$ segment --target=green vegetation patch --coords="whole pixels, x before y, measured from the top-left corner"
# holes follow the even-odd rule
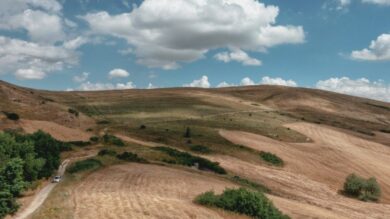
[[[202,205],[213,207],[221,208],[225,210],[231,211],[249,216],[254,218],[261,219],[286,219],[291,218],[284,214],[274,206],[272,202],[261,192],[250,191],[243,188],[237,189],[226,189],[221,195],[217,195],[212,191],[207,192],[200,195],[196,197],[195,202]]]
[[[202,170],[207,170],[212,171],[219,174],[226,174],[226,170],[219,165],[219,163],[215,162],[196,156],[191,155],[191,154],[186,152],[182,152],[172,148],[166,147],[156,147],[153,149],[164,152],[176,160],[163,160],[166,162],[170,163],[183,165],[188,166],[194,166],[197,164],[199,169]]]
[[[103,137],[103,142],[109,144],[110,144],[121,147],[126,145],[125,144],[120,138],[119,138],[113,135],[107,134],[106,133]]]
[[[261,151],[260,154],[261,159],[270,164],[277,166],[283,166],[284,164],[283,160],[276,155],[268,152]]]
[[[117,154],[117,152],[113,150],[105,149],[103,149],[99,151],[98,156],[107,156],[105,155],[110,156],[116,156]]]
[[[7,112],[3,111],[3,114],[10,120],[16,121],[20,119],[19,115],[15,113],[9,112]]]
[[[42,131],[37,132],[29,135],[22,135],[15,132],[5,133],[0,133],[0,218],[4,217],[8,214],[13,214],[19,207],[15,199],[20,196],[25,190],[32,187],[37,180],[51,176],[58,168],[60,164],[60,152],[69,147],[69,144],[58,141]]]
[[[94,159],[90,158],[92,159],[82,160],[84,161],[79,161],[73,164],[69,167],[67,171],[72,174],[75,173],[83,171],[96,169],[102,166],[102,165],[101,161]]]
[[[200,153],[204,154],[208,154],[212,152],[212,151],[209,147],[201,145],[191,145],[190,148],[191,151]]]
[[[344,184],[344,188],[343,193],[348,196],[364,201],[378,201],[381,195],[381,190],[379,185],[374,177],[368,178],[370,179],[365,179],[355,174],[350,174],[349,177],[348,175]]]
[[[137,154],[129,152],[124,152],[124,153],[117,155],[117,158],[121,160],[123,160],[129,162],[148,163],[148,161],[147,160],[143,158],[138,156]]]
[[[72,108],[69,108],[68,111],[69,113],[75,115],[77,118],[79,116],[79,112],[76,110]]]
[[[255,182],[249,180],[241,177],[239,176],[234,176],[230,179],[234,182],[244,187],[254,190],[262,192],[270,193],[270,189],[265,186]]]

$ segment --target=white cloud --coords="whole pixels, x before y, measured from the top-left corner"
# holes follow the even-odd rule
[[[159,88],[155,86],[151,83],[149,83],[147,89],[154,89]]]
[[[380,5],[389,6],[390,4],[390,0],[362,0],[362,2],[367,3],[377,4]]]
[[[182,86],[187,87],[195,87],[206,88],[210,88],[210,84],[208,80],[208,77],[207,76],[203,76],[199,79],[195,80],[192,82],[188,84],[185,84]]]
[[[297,85],[297,83],[295,81],[291,80],[285,80],[279,77],[275,78],[272,78],[268,76],[264,76],[266,77],[263,77],[260,83],[260,84],[273,85],[287,86],[296,87]]]
[[[89,42],[89,39],[85,37],[81,36],[79,36],[71,40],[64,42],[63,47],[67,49],[73,50],[77,49],[83,45]]]
[[[220,83],[217,85],[217,88],[230,87],[236,86],[236,85],[228,83],[224,81]]]
[[[55,0],[2,0],[0,3],[0,29],[13,30],[24,29],[33,41],[41,43],[54,43],[63,40],[65,36],[62,25],[63,23],[61,16],[59,13],[63,7]]]
[[[108,73],[110,79],[117,78],[124,78],[129,76],[130,75],[126,70],[120,69],[114,69],[110,71],[109,74]]]
[[[222,61],[226,63],[233,61],[239,62],[246,66],[259,66],[263,63],[259,60],[254,58],[252,58],[245,52],[239,49],[237,49],[230,52],[224,52],[218,53],[213,57],[216,59],[220,61]]]
[[[41,45],[36,43],[0,36],[0,74],[15,72],[19,69],[33,69],[36,71],[47,72],[57,71],[78,64],[78,53],[72,50],[67,49],[61,46]]]
[[[370,81],[366,78],[362,78],[354,80],[347,77],[343,77],[339,78],[331,78],[327,80],[318,81],[315,88],[326,90],[357,96],[363,97],[390,102],[390,84],[385,84],[382,80],[376,81]]]
[[[271,5],[267,6],[257,0],[216,0],[212,1],[198,0],[149,0],[143,2],[129,13],[124,13],[116,15],[111,15],[106,12],[89,13],[81,18],[87,21],[93,33],[109,35],[125,39],[134,50],[138,63],[150,67],[156,67],[166,69],[173,69],[178,68],[180,62],[191,62],[203,58],[209,50],[220,48],[235,48],[245,51],[265,52],[270,47],[282,44],[295,44],[304,42],[305,35],[302,26],[276,26],[276,19],[279,13],[279,8]]]
[[[16,78],[20,80],[40,80],[46,77],[46,73],[42,71],[35,69],[18,69],[15,73]]]
[[[351,53],[351,57],[352,59],[369,61],[390,61],[390,34],[381,34],[377,39],[372,41],[369,47],[361,50],[356,50]]]
[[[84,72],[80,75],[78,75],[73,77],[73,81],[79,83],[85,82],[88,78],[89,77],[89,73],[85,72]]]
[[[255,85],[255,82],[251,79],[248,77],[246,77],[242,79],[240,83],[241,86],[250,86]]]
[[[130,81],[126,83],[119,83],[115,84],[109,83],[92,83],[88,81],[79,86],[76,90],[86,91],[90,91],[109,90],[115,90],[128,89],[132,89],[136,88],[136,87],[133,82]]]

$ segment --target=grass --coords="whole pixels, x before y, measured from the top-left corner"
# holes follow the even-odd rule
[[[143,158],[138,156],[137,154],[129,152],[125,152],[121,154],[118,154],[116,157],[121,160],[123,160],[129,162],[145,163],[149,163],[148,162],[147,160]]]
[[[222,208],[222,209],[242,214],[255,218],[260,219],[288,219],[289,217],[278,210],[268,198],[264,194],[260,192],[250,191],[243,188],[237,189],[226,189],[222,194],[218,195],[211,191],[202,194],[196,197],[195,202],[201,205],[212,207]]]
[[[172,148],[166,147],[156,147],[153,149],[160,151],[161,151],[169,155],[172,159],[168,160],[162,160],[168,163],[183,165],[188,166],[198,166],[198,169],[203,170],[207,170],[212,171],[219,174],[226,174],[226,170],[222,168],[219,164],[220,163],[210,161],[204,158],[192,155],[186,152],[182,152]]]
[[[284,165],[284,161],[276,155],[269,152],[267,152],[261,151],[260,154],[261,159],[268,163],[269,164],[277,166],[282,166]]]
[[[91,159],[93,158],[81,161],[78,161],[70,166],[67,171],[68,172],[73,174],[74,173],[75,173],[88,170],[92,170],[100,168],[102,165],[101,161],[100,161],[96,159]]]
[[[209,147],[201,145],[192,145],[189,147],[191,151],[196,152],[203,154],[208,154],[212,152],[212,151]]]
[[[230,178],[230,180],[242,186],[243,187],[257,191],[262,192],[268,193],[272,191],[271,190],[265,186],[256,182],[251,181],[247,179],[243,178],[239,176],[234,176]]]

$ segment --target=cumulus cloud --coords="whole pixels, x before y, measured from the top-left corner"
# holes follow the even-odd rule
[[[357,96],[384,101],[390,102],[390,84],[385,84],[382,80],[375,81],[371,81],[365,78],[362,78],[354,80],[347,77],[343,77],[339,78],[335,77],[337,78],[332,78],[325,80],[318,81],[315,88],[331,91]]]
[[[241,86],[250,86],[255,85],[255,82],[251,79],[248,77],[246,77],[242,79],[240,83]]]
[[[207,76],[203,76],[199,79],[195,80],[192,82],[188,84],[185,84],[182,86],[187,87],[195,87],[206,88],[210,88],[210,84],[208,80],[208,77]]]
[[[63,40],[65,36],[62,24],[63,23],[60,13],[62,6],[57,1],[53,0],[2,0],[0,4],[0,29],[11,30],[15,30],[22,29],[26,30],[29,36],[34,42],[45,43],[54,43]]]
[[[92,83],[88,81],[86,82],[81,84],[76,90],[86,91],[90,91],[109,90],[117,90],[128,89],[132,89],[136,88],[136,85],[132,82],[130,81],[126,83],[119,83],[115,84],[109,83]]]
[[[69,67],[78,64],[78,53],[73,50],[67,49],[61,46],[41,45],[36,43],[0,36],[0,74],[15,72],[20,69],[34,69],[35,71],[48,72],[60,70],[64,69],[65,67]]]
[[[228,83],[224,81],[220,83],[217,85],[217,88],[230,87],[236,86],[236,85]]]
[[[370,3],[380,5],[389,6],[390,4],[390,0],[362,0],[362,2],[366,3]]]
[[[297,83],[295,81],[291,80],[285,80],[279,77],[273,78],[266,76],[264,77],[263,77],[260,83],[260,84],[273,85],[287,86],[296,87],[297,85]]]
[[[155,89],[159,87],[155,86],[151,83],[149,83],[147,87],[147,89]]]
[[[78,75],[73,77],[73,81],[79,83],[85,82],[88,78],[89,77],[89,73],[85,72],[84,72],[80,75]]]
[[[282,44],[295,44],[304,42],[305,35],[302,26],[286,26],[276,25],[276,19],[279,13],[279,7],[265,4],[255,0],[217,0],[213,1],[195,0],[149,0],[143,2],[128,13],[112,15],[104,11],[95,13],[89,13],[81,17],[87,22],[94,33],[109,35],[125,39],[134,50],[138,63],[151,67],[156,67],[166,69],[173,69],[178,68],[180,62],[191,62],[202,58],[210,49],[225,48],[235,48],[245,51],[265,52],[270,47]]]
[[[234,50],[231,52],[224,52],[218,53],[213,57],[216,59],[220,61],[222,61],[226,63],[233,61],[239,62],[246,66],[259,66],[263,63],[260,60],[250,57],[247,53],[243,51],[238,49],[239,50]]]
[[[43,79],[46,75],[46,73],[42,71],[35,69],[20,69],[16,71],[15,74],[16,77],[21,80],[39,80]]]
[[[110,71],[109,74],[108,73],[110,79],[117,78],[124,78],[129,76],[130,75],[126,70],[122,69],[114,69]]]
[[[351,57],[352,59],[369,61],[390,61],[390,34],[381,34],[377,39],[372,41],[369,47],[361,50],[356,50],[351,53]]]

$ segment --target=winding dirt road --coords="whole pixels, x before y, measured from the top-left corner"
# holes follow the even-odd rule
[[[58,183],[49,183],[42,189],[36,194],[33,200],[29,205],[29,206],[24,209],[13,217],[11,218],[18,219],[24,219],[29,217],[33,213],[41,206]],[[89,155],[65,160],[61,163],[56,175],[63,176],[65,172],[67,167],[70,163],[75,161],[78,160],[85,159],[91,157],[96,156],[96,152],[94,152]]]

